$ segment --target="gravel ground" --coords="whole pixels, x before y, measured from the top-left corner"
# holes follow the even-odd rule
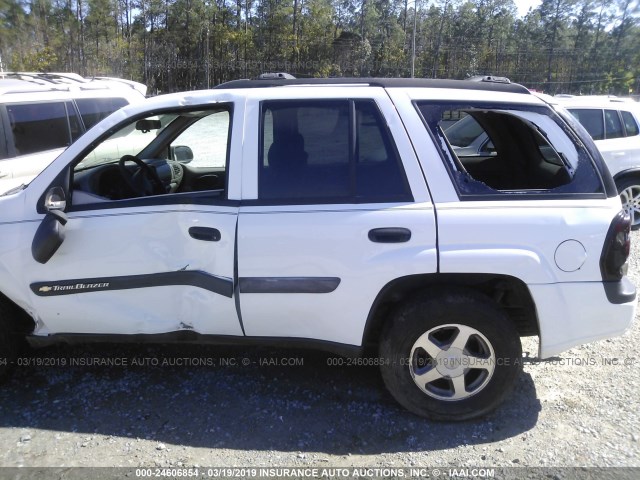
[[[525,368],[514,392],[500,409],[481,420],[455,424],[435,423],[418,418],[399,407],[385,390],[376,367],[327,365],[336,358],[329,354],[307,351],[218,347],[135,346],[58,347],[37,351],[40,362],[76,358],[127,359],[128,366],[21,366],[0,392],[0,467],[36,466],[40,467],[107,466],[191,467],[195,466],[338,467],[359,466],[382,467],[438,466],[442,467],[583,466],[640,467],[640,321],[631,330],[623,337],[576,348],[544,363],[536,359],[537,340],[524,339]],[[635,234],[629,275],[640,286],[640,234]],[[192,365],[162,366],[164,360]],[[214,362],[214,367],[193,365],[199,362]],[[299,365],[272,365],[277,361]],[[132,365],[133,359],[148,365]]]

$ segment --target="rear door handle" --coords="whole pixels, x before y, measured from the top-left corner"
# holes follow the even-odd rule
[[[370,230],[368,234],[369,240],[376,243],[401,243],[408,242],[411,237],[411,232],[409,229],[398,227],[393,227],[389,228],[378,228]]]
[[[195,239],[205,241],[211,241],[218,242],[221,238],[221,234],[219,230],[214,228],[204,227],[190,227],[188,231],[190,236]]]

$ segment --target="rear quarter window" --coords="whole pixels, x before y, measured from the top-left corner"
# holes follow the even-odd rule
[[[602,183],[589,154],[571,128],[551,109],[543,106],[493,105],[476,103],[424,102],[415,104],[441,152],[461,199],[475,199],[491,195],[501,198],[549,197],[555,195],[582,195],[602,197],[604,193]],[[451,124],[448,118],[460,118],[457,123]]]

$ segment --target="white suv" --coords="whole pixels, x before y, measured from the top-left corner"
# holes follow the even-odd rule
[[[539,336],[540,358],[548,358],[577,345],[622,334],[635,316],[636,290],[625,275],[629,246],[629,217],[623,214],[615,186],[592,140],[568,113],[555,110],[520,85],[488,82],[360,79],[278,79],[229,82],[214,90],[166,95],[120,109],[74,143],[28,185],[0,198],[0,374],[15,362],[17,339],[26,337],[34,346],[60,341],[195,341],[308,345],[356,356],[372,346],[385,383],[398,402],[414,413],[437,419],[463,420],[491,411],[507,396],[522,367],[521,336]],[[492,148],[483,155],[455,150],[446,136],[447,124],[470,116],[492,139]],[[138,154],[114,158],[106,143],[127,143],[133,134],[142,147]]]
[[[572,113],[593,138],[603,157],[614,179],[621,197],[624,209],[632,217],[632,229],[640,228],[640,104],[633,101],[610,96],[570,96],[560,95],[552,99]]]
[[[114,111],[126,105],[144,100],[145,85],[114,79],[86,79],[70,74],[1,73],[0,78],[0,192],[30,181],[67,147],[89,129]]]

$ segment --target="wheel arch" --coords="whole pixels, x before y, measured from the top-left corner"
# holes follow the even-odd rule
[[[431,289],[470,289],[478,292],[495,301],[500,308],[504,310],[508,317],[514,324],[520,336],[539,335],[540,331],[534,302],[531,294],[526,284],[521,280],[512,276],[497,274],[434,273],[407,276],[394,279],[386,285],[378,294],[369,312],[363,335],[362,344],[364,348],[371,348],[377,345],[380,333],[389,316],[397,307],[400,303],[410,298],[414,298]]]
[[[618,183],[628,178],[637,178],[640,182],[640,167],[635,167],[633,168],[627,169],[619,172],[614,175],[614,182],[616,183],[616,187],[618,190]]]
[[[0,291],[0,328],[7,328],[10,334],[13,334],[22,337],[31,334],[34,330],[36,325],[34,319],[21,307]]]

